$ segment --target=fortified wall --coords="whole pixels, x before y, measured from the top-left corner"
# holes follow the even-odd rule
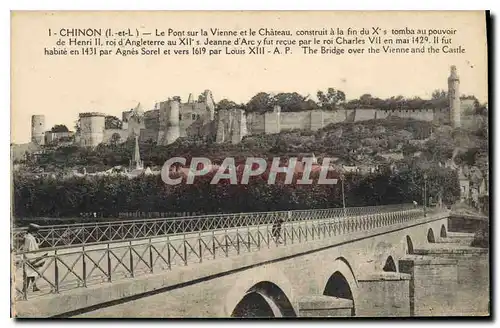
[[[410,109],[401,109],[391,110],[359,108],[355,109],[340,109],[333,111],[315,110],[296,112],[282,112],[279,106],[275,106],[272,112],[242,114],[237,110],[219,111],[216,125],[221,125],[225,128],[217,128],[217,142],[234,141],[241,141],[244,136],[263,133],[270,134],[285,130],[298,129],[315,131],[333,123],[351,123],[393,117],[405,118],[431,122],[438,124],[450,124],[454,127],[461,127],[461,113],[473,108],[473,100],[461,100],[459,90],[460,80],[455,66],[451,66],[448,81],[448,93],[449,107],[444,109],[424,108],[414,110]],[[235,129],[228,132],[228,122],[246,122],[246,128],[237,123]]]
[[[232,109],[218,112],[218,124],[216,141],[221,142],[230,141],[234,143],[240,141],[244,136],[264,133],[268,134],[279,133],[280,131],[296,129],[316,131],[330,124],[337,123],[352,123],[377,119],[386,119],[392,117],[408,118],[442,124],[447,124],[448,109],[437,110],[433,109],[405,110],[355,109],[339,109],[334,111],[314,110],[295,112],[281,112],[280,106],[276,106],[273,111],[262,114],[250,113],[246,114],[241,110]]]
[[[171,99],[157,103],[153,110],[143,112],[138,104],[136,108],[122,113],[122,128],[106,129],[106,115],[101,113],[80,113],[80,131],[75,137],[75,142],[81,146],[87,146],[94,147],[101,143],[121,142],[137,136],[141,142],[155,142],[159,145],[169,145],[181,137],[200,137],[206,140],[214,140],[220,143],[226,142],[239,143],[244,136],[264,133],[271,134],[286,130],[298,129],[315,131],[333,123],[352,123],[377,119],[385,119],[392,117],[408,118],[441,124],[451,124],[455,127],[459,127],[461,123],[461,113],[474,107],[473,101],[460,99],[458,95],[460,81],[455,67],[453,65],[448,80],[449,108],[442,109],[424,108],[415,110],[407,109],[390,110],[359,108],[355,109],[339,109],[334,111],[314,110],[295,112],[282,112],[280,106],[275,106],[271,112],[261,113],[246,113],[240,109],[219,110],[216,114],[214,98],[210,90],[205,90],[196,101],[191,93],[186,103]],[[41,115],[33,115],[32,120],[32,141],[42,145],[44,141],[45,118]]]

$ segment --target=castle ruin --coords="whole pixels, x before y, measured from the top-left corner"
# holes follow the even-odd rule
[[[449,124],[455,127],[461,127],[461,112],[474,105],[472,100],[460,100],[459,85],[460,83],[456,68],[452,65],[448,83],[448,93],[449,107],[441,109],[434,108],[385,110],[379,109],[340,109],[333,111],[327,111],[320,109],[295,112],[282,112],[278,105],[272,111],[263,113],[249,113],[237,108],[215,111],[215,103],[211,90],[205,90],[196,101],[191,93],[186,103],[170,99],[157,103],[153,109],[143,112],[139,103],[134,109],[123,112],[121,128],[108,129],[105,125],[105,113],[80,113],[80,129],[75,136],[75,144],[86,147],[94,147],[101,143],[122,142],[130,138],[138,137],[140,142],[155,142],[159,145],[169,145],[181,137],[200,137],[207,140],[214,140],[219,143],[229,142],[238,144],[245,136],[262,133],[271,134],[290,129],[299,129],[315,131],[333,123],[365,121],[375,119],[385,119],[391,117],[409,118],[442,124]],[[32,120],[32,141],[43,145],[45,118],[41,115],[33,115]]]

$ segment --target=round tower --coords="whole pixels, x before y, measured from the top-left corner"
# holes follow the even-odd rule
[[[92,112],[87,113],[79,113],[80,129],[80,145],[84,147],[94,147],[102,143],[104,139],[105,121],[106,114],[102,113]]]
[[[460,127],[461,116],[460,109],[461,105],[460,96],[459,86],[460,82],[457,72],[456,66],[452,65],[450,75],[448,79],[448,93],[449,105],[450,123],[454,129],[455,128]]]
[[[172,143],[176,141],[180,136],[179,116],[180,112],[180,103],[177,101],[169,101],[169,110],[167,118],[166,139],[167,145]]]
[[[44,131],[45,133],[45,116],[43,115],[32,115],[31,124],[31,141],[36,144],[39,145],[43,145],[45,142]]]

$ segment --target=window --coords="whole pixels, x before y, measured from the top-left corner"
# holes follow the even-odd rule
[[[180,113],[179,115],[179,121],[183,120],[182,119],[182,115]]]

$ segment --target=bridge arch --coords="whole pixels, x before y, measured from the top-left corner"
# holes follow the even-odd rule
[[[231,314],[231,317],[295,317],[296,315],[290,302],[284,292],[276,284],[266,281],[262,281],[253,286],[237,304]]]
[[[294,298],[293,286],[285,275],[278,269],[274,267],[260,267],[254,269],[248,270],[239,274],[236,282],[226,296],[226,300],[221,315],[223,317],[281,317],[279,316],[294,317],[298,313]]]
[[[324,274],[322,287],[324,285],[323,295],[338,297],[352,300],[353,304],[352,315],[355,315],[355,309],[358,297],[358,283],[351,266],[345,258],[339,257],[333,262],[332,266],[328,266],[325,269],[329,270],[329,274],[325,275]]]
[[[404,242],[406,251],[406,254],[414,254],[414,245],[412,239],[409,235],[406,235],[405,238]]]
[[[427,241],[430,243],[435,243],[435,236],[432,228],[429,228],[427,234]]]
[[[443,225],[445,224],[441,225],[440,237],[442,238],[446,238],[447,237],[447,233],[445,225]]]
[[[383,269],[383,271],[388,272],[398,272],[396,264],[392,256],[388,256],[385,262]]]

